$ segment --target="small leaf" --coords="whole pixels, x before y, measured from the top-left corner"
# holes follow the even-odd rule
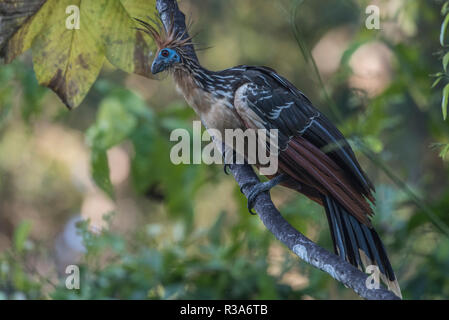
[[[439,154],[440,157],[444,160],[449,150],[449,144],[446,144],[442,149]]]
[[[447,28],[449,21],[449,15],[446,15],[446,16],[441,26],[440,37],[440,42],[441,46],[444,46],[444,40],[447,29]]]
[[[443,91],[442,106],[443,119],[446,120],[447,116],[447,109],[449,94],[449,84],[448,84],[444,87]]]
[[[15,250],[19,253],[23,251],[27,239],[32,225],[30,221],[22,221],[15,231],[14,236],[14,244]]]
[[[439,156],[440,157],[444,160],[449,150],[449,144],[441,143],[432,143],[430,146],[431,149],[436,150],[440,149]]]
[[[352,56],[360,47],[370,41],[368,40],[370,39],[362,39],[364,40],[357,41],[350,45],[347,50],[344,51],[340,60],[340,64],[345,66],[349,65],[350,60]]]
[[[447,13],[448,9],[449,2],[446,1],[443,5],[441,10],[441,14],[444,15]]]
[[[439,77],[444,76],[444,73],[440,72],[432,74],[428,75],[431,77]]]
[[[429,146],[430,149],[435,150],[443,148],[446,144],[437,142],[433,143],[432,142]]]
[[[95,182],[109,197],[114,198],[114,192],[112,184],[110,178],[110,172],[107,154],[105,150],[93,149],[91,152],[91,166],[92,176]]]
[[[440,77],[436,79],[433,83],[431,87],[432,88],[433,88],[444,78]]]
[[[447,66],[449,62],[449,52],[448,52],[444,55],[443,60],[443,67],[445,72],[447,72]]]

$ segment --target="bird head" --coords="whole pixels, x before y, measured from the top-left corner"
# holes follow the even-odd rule
[[[152,74],[156,74],[166,70],[171,70],[182,64],[187,55],[184,49],[188,46],[193,45],[191,36],[186,36],[187,32],[181,33],[177,33],[173,25],[166,30],[158,21],[151,20],[156,27],[142,20],[135,18],[135,20],[144,28],[139,28],[137,29],[150,35],[156,43],[158,50],[151,67]]]
[[[156,57],[153,62],[151,67],[151,71],[154,75],[158,73],[166,70],[172,67],[176,64],[177,64],[181,63],[181,58],[180,54],[175,50],[177,49],[169,48],[163,48],[157,51]]]

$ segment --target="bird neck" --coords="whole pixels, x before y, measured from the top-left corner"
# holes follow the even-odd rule
[[[201,66],[198,60],[189,58],[184,58],[182,64],[174,69],[174,74],[175,80],[178,84],[182,84],[184,82],[190,82],[198,88],[204,91],[210,92],[214,80],[212,76],[213,72],[212,72]]]
[[[242,70],[238,68],[234,68],[216,72],[207,70],[201,66],[198,60],[189,58],[183,59],[183,63],[175,68],[173,73],[175,81],[177,85],[190,105],[194,105],[197,100],[206,98],[211,101],[220,100],[224,106],[232,109],[234,96],[235,86],[239,79],[233,70]]]

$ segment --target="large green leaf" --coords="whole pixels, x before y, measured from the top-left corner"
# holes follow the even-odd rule
[[[136,30],[137,24],[132,18],[136,17],[147,20],[155,15],[155,0],[46,0],[36,11],[25,18],[21,16],[22,25],[17,29],[4,46],[2,54],[7,64],[23,52],[31,48],[33,55],[34,68],[39,83],[48,87],[58,94],[65,104],[70,108],[78,106],[82,101],[97,78],[105,59],[124,71],[149,76],[148,55],[153,44],[150,38],[143,35],[140,31]],[[79,29],[71,28],[67,21],[74,22],[74,11],[66,10],[71,6],[76,6],[79,10]],[[8,3],[23,3],[23,1],[13,0]],[[0,29],[5,25],[1,22]]]

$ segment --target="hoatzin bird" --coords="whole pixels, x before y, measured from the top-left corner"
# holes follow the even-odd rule
[[[156,28],[145,22],[137,19],[143,26],[143,31],[149,34],[156,42],[158,49],[151,67],[151,73],[156,74],[166,70],[173,76],[178,89],[200,118],[206,128],[213,128],[222,132],[226,129],[277,129],[279,142],[278,174],[268,177],[270,181],[259,183],[253,187],[248,200],[250,209],[256,196],[279,184],[302,193],[325,208],[335,252],[347,261],[362,270],[369,265],[377,265],[380,271],[380,278],[397,296],[401,297],[400,289],[383,245],[369,219],[373,214],[370,202],[374,204],[374,187],[360,166],[350,146],[342,134],[325,115],[315,108],[307,97],[291,83],[272,69],[267,67],[242,65],[221,71],[210,71],[200,65],[197,59],[191,54],[192,38],[174,31],[173,27],[166,30],[162,27]],[[329,145],[333,146],[327,152],[323,151]]]

